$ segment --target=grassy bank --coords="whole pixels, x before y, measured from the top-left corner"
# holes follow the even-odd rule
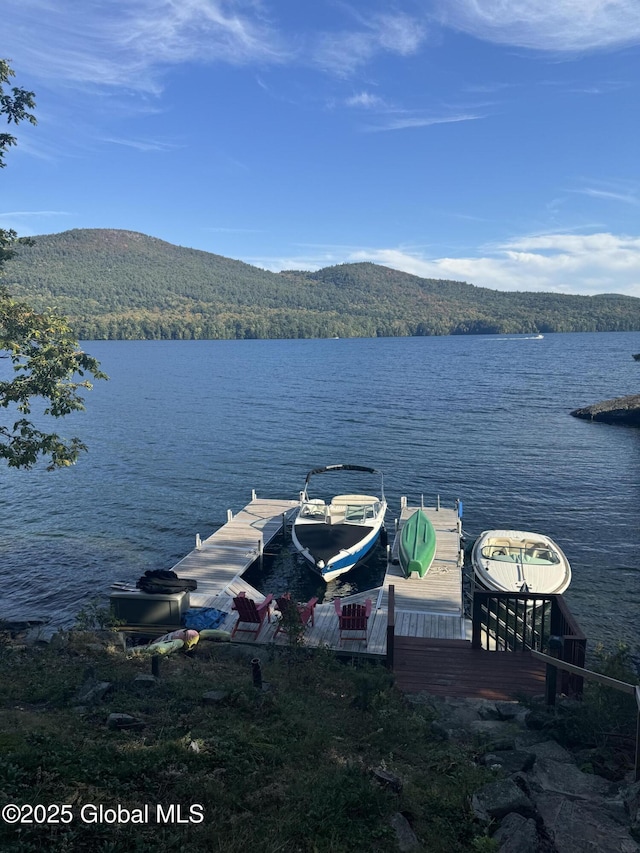
[[[462,746],[438,740],[431,731],[432,714],[428,707],[411,705],[393,687],[388,673],[380,666],[357,667],[336,661],[333,655],[295,650],[277,654],[262,650],[262,674],[271,689],[259,691],[253,686],[251,659],[256,650],[202,641],[190,655],[179,653],[163,659],[158,683],[136,683],[135,676],[151,673],[150,659],[128,658],[114,647],[97,645],[93,636],[76,632],[63,644],[21,650],[5,643],[0,649],[0,800],[4,803],[43,805],[60,823],[12,825],[0,822],[0,848],[4,851],[88,851],[102,853],[157,851],[310,851],[391,851],[397,848],[390,816],[401,811],[428,851],[477,850],[485,847],[469,808],[470,793],[492,777],[487,770],[474,766],[472,753]],[[100,681],[113,685],[100,699],[79,708],[81,688]],[[110,713],[127,713],[141,722],[142,728],[111,729],[106,725]],[[380,768],[402,780],[401,792],[379,782],[372,773]],[[108,823],[94,807],[121,808],[122,822]],[[213,703],[202,700],[207,691],[225,691]],[[69,804],[72,808],[53,815],[53,805]],[[158,822],[156,804],[170,820]],[[127,822],[125,808],[142,823]],[[41,820],[42,809],[32,817]]]

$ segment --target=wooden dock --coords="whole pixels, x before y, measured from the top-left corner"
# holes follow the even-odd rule
[[[464,616],[462,578],[461,521],[456,508],[433,507],[408,506],[403,498],[394,541],[388,552],[387,568],[381,586],[342,599],[343,603],[372,601],[367,640],[341,639],[333,601],[316,605],[313,624],[306,625],[302,641],[308,648],[326,648],[340,654],[382,661],[393,667],[397,686],[405,692],[423,691],[446,696],[477,696],[492,699],[505,699],[542,693],[545,668],[526,651],[514,652],[491,651],[472,634],[471,621]],[[172,568],[180,577],[197,580],[197,591],[190,593],[190,607],[215,608],[227,615],[219,628],[231,632],[238,618],[232,599],[242,592],[259,603],[273,590],[259,591],[242,577],[275,538],[286,531],[288,522],[299,506],[299,501],[258,499],[253,492],[251,502],[234,516],[229,510],[227,523],[205,540],[196,537],[196,547]],[[397,562],[399,535],[409,516],[422,508],[435,528],[438,545],[430,571],[422,579],[415,574],[406,579]],[[272,605],[269,621],[265,620],[255,640],[248,633],[238,632],[232,641],[246,644],[286,646],[290,640],[283,631],[276,637],[278,610]],[[576,634],[575,626],[564,629],[557,623],[556,632]],[[169,630],[158,626],[159,634]]]
[[[400,530],[407,519],[418,507],[409,507],[403,499],[402,511],[383,582],[380,587],[343,598],[344,602],[363,602],[370,598],[373,605],[366,642],[344,639],[341,643],[333,601],[316,605],[314,625],[308,625],[304,635],[304,645],[314,648],[327,647],[337,652],[380,659],[386,657],[389,585],[394,585],[395,592],[396,635],[421,638],[464,639],[470,636],[470,627],[463,614],[460,538],[460,524],[456,509],[424,508],[436,531],[437,547],[433,565],[425,578],[405,578],[398,565],[393,562]],[[174,566],[173,570],[182,577],[195,579],[198,584],[197,592],[191,593],[191,607],[213,607],[228,614],[221,628],[231,631],[238,616],[232,609],[233,598],[242,592],[260,603],[271,590],[261,592],[244,580],[243,574],[260,556],[266,546],[281,532],[286,521],[299,505],[297,501],[258,499],[254,492],[251,502],[206,540],[198,541],[196,548]],[[286,645],[289,639],[282,632],[274,638],[278,618],[276,613],[270,623],[266,621],[254,642],[247,633],[238,633],[233,642]]]

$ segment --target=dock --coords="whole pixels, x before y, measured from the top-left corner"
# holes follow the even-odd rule
[[[434,507],[412,506],[403,497],[393,543],[387,550],[387,566],[381,586],[341,598],[342,603],[363,603],[369,598],[372,604],[366,640],[340,639],[338,621],[333,601],[316,604],[313,624],[306,625],[301,642],[307,648],[326,648],[339,655],[382,662],[394,670],[396,685],[405,692],[423,691],[440,695],[510,699],[540,693],[544,682],[544,666],[533,656],[522,635],[517,637],[508,619],[499,623],[508,630],[504,637],[496,637],[491,614],[522,594],[494,594],[474,592],[473,620],[464,616],[462,526],[458,502],[452,507],[441,506],[439,497]],[[225,615],[219,629],[231,633],[239,616],[233,608],[233,598],[243,593],[259,604],[269,593],[282,594],[283,590],[258,590],[243,578],[248,568],[263,557],[266,547],[285,534],[300,504],[298,500],[259,499],[253,491],[250,502],[236,515],[229,510],[227,522],[204,541],[197,535],[194,549],[172,567],[180,578],[197,581],[197,590],[189,594],[191,608],[214,608]],[[403,524],[420,508],[435,527],[437,544],[433,563],[424,577],[405,577],[398,563],[398,545]],[[565,638],[563,660],[583,666],[586,641],[561,596],[526,594],[524,598],[538,597],[549,608],[551,632]],[[275,636],[279,621],[275,600],[256,637],[240,630],[231,642],[263,646],[288,646],[290,639],[284,631]],[[167,631],[167,626],[158,626],[155,637]],[[540,648],[549,638],[538,637]],[[491,603],[487,596],[505,601]],[[133,632],[138,626],[127,626]]]
[[[396,635],[427,639],[470,639],[470,621],[464,618],[462,592],[461,525],[456,508],[422,507],[437,531],[437,548],[432,567],[424,578],[405,578],[400,568],[395,562],[400,531],[406,520],[420,507],[409,506],[404,498],[382,586],[341,599],[344,603],[372,601],[367,642],[340,639],[333,601],[316,605],[313,625],[308,625],[304,635],[304,645],[313,648],[326,647],[340,653],[380,659],[386,658],[389,586],[395,587]],[[235,515],[230,512],[227,523],[205,540],[197,540],[196,548],[172,567],[178,576],[196,580],[199,588],[191,594],[191,607],[213,607],[228,614],[220,629],[231,631],[238,616],[233,609],[233,598],[243,592],[259,604],[271,590],[260,591],[243,579],[243,574],[263,554],[264,550],[284,529],[299,505],[298,501],[259,499],[253,492],[251,502]],[[276,638],[277,614],[265,623],[254,642],[260,645],[272,643],[285,646],[289,640],[282,632]],[[253,642],[243,633],[238,633],[237,642]]]

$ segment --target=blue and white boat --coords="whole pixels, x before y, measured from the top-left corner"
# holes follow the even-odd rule
[[[300,509],[293,524],[292,538],[295,548],[308,562],[313,570],[328,582],[349,571],[370,552],[380,537],[387,507],[383,487],[383,475],[375,469],[356,465],[330,465],[309,471],[306,478],[304,488],[300,495]],[[363,494],[338,494],[327,503],[321,498],[309,499],[308,486],[312,476],[335,471],[358,471],[380,476],[380,497]]]

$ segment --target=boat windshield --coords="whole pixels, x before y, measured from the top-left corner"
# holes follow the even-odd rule
[[[481,551],[482,558],[505,562],[523,563],[534,565],[557,565],[560,561],[559,556],[547,546],[542,544],[525,547],[510,545],[493,544],[485,546]]]
[[[365,523],[374,519],[380,511],[380,501],[374,503],[365,505],[359,504],[347,504],[344,508],[344,519],[345,523]]]
[[[327,508],[325,504],[322,500],[314,500],[303,503],[300,512],[300,518],[310,518],[321,519],[325,518]]]

